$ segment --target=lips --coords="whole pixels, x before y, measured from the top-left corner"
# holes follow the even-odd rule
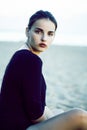
[[[39,46],[43,48],[46,48],[48,46],[46,44],[42,43],[40,43]]]

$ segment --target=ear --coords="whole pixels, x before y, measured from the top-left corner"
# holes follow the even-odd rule
[[[29,35],[29,30],[27,26],[25,32],[27,38]]]

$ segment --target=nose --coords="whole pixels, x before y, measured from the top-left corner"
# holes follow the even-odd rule
[[[45,34],[43,34],[41,38],[42,41],[46,41],[47,39],[47,35]]]

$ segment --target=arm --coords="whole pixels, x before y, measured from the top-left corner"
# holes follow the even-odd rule
[[[52,114],[51,112],[47,107],[46,105],[45,107],[45,89],[43,83],[44,85],[44,81],[42,75],[42,63],[40,59],[36,56],[32,54],[30,55],[31,54],[27,51],[19,51],[19,53],[17,55],[16,63],[15,63],[17,67],[18,65],[18,70],[20,74],[20,78],[17,79],[20,79],[21,77],[22,88],[24,104],[25,109],[27,114],[33,123],[35,123],[43,121],[50,118],[51,116],[52,118]],[[42,96],[41,97],[42,93],[41,91],[43,91],[44,95]],[[19,66],[19,61],[21,65],[22,63],[22,66]],[[43,96],[43,101],[42,99]]]
[[[30,54],[28,56],[28,51],[24,53],[27,53],[27,55],[22,56],[22,60],[21,63],[23,67],[23,68],[20,69],[23,71],[19,71],[23,74],[21,74],[22,78],[22,85],[23,83],[22,87],[23,93],[24,105],[27,115],[32,122],[39,122],[45,120],[45,117],[43,116],[45,104],[45,93],[45,89],[43,85],[44,80],[43,82],[42,71],[42,63],[39,57],[35,56],[36,55]],[[42,91],[44,94],[44,95],[42,95]]]

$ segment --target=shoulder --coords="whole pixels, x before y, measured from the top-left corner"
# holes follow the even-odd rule
[[[23,50],[19,50],[15,52],[12,58],[13,59],[16,61],[23,62],[28,62],[26,63],[30,62],[43,64],[42,63],[42,61],[40,57],[34,54],[28,50],[24,49]]]

